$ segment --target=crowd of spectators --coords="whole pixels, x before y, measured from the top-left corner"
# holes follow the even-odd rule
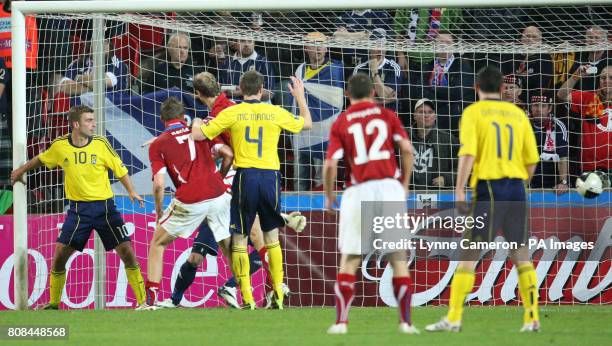
[[[107,63],[105,82],[108,91],[141,95],[163,89],[175,88],[191,95],[194,91],[193,79],[199,72],[208,71],[219,81],[227,97],[240,102],[241,94],[237,87],[241,74],[255,69],[266,77],[264,101],[281,105],[290,110],[295,106],[287,90],[288,77],[295,76],[305,81],[307,98],[315,124],[314,130],[295,136],[286,135],[281,146],[286,189],[303,191],[320,189],[321,167],[327,144],[329,126],[345,106],[344,83],[353,73],[364,72],[372,77],[378,103],[396,111],[409,132],[415,148],[413,188],[423,190],[453,187],[458,143],[458,126],[463,109],[475,101],[474,75],[482,66],[497,64],[505,75],[502,98],[523,108],[531,118],[541,152],[541,162],[531,187],[556,189],[559,193],[566,192],[572,183],[572,178],[584,170],[600,169],[612,174],[612,70],[607,50],[554,53],[541,53],[536,48],[548,42],[560,43],[555,28],[540,18],[555,18],[554,10],[546,9],[533,14],[527,9],[486,9],[470,10],[435,8],[436,9],[373,10],[326,12],[321,17],[307,12],[203,13],[197,18],[202,25],[224,25],[254,33],[279,31],[304,33],[304,45],[258,42],[256,37],[242,34],[240,39],[205,36],[158,29],[148,41],[162,41],[158,44],[130,46],[132,40],[139,40],[142,27],[135,30],[126,24],[117,24],[107,32],[104,45]],[[44,77],[28,84],[47,97],[41,109],[29,111],[29,119],[44,114],[60,114],[67,109],[57,100],[68,99],[68,106],[76,96],[92,90],[91,24],[45,20],[38,23],[41,36],[39,60],[46,62]],[[608,30],[612,20],[610,7],[588,7],[590,11],[604,11],[593,18],[609,18],[607,22],[568,21],[563,26],[582,31],[585,45],[610,45]],[[10,104],[6,97],[11,72],[0,59],[0,172],[7,172],[6,153],[10,153],[9,122]],[[483,50],[465,53],[445,48],[458,47],[458,43],[478,40],[528,47],[522,54]],[[391,42],[411,44],[432,43],[438,51],[388,51]],[[371,48],[327,48],[326,43],[331,40],[369,41]],[[49,48],[57,43],[63,57],[73,55],[74,61],[60,62]],[[84,34],[50,36],[50,31],[65,32],[66,28]]]

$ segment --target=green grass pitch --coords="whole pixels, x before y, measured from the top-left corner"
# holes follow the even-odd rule
[[[28,311],[24,312],[6,311],[0,313],[0,325],[69,325],[69,344],[96,345],[231,345],[396,345],[402,344],[421,345],[602,345],[612,343],[612,331],[610,327],[612,308],[605,306],[550,306],[541,308],[542,332],[523,334],[518,332],[522,322],[522,307],[466,307],[462,332],[457,334],[441,333],[426,333],[423,329],[424,325],[438,320],[446,311],[446,307],[413,307],[413,321],[421,331],[421,335],[401,335],[397,330],[397,310],[390,308],[351,308],[349,334],[329,336],[324,333],[333,320],[336,312],[333,308],[288,308],[282,311],[270,310],[242,311],[222,308],[208,309],[179,309],[136,312],[132,310],[80,311]],[[0,345],[41,343],[52,344],[63,344],[67,341],[26,341],[14,342],[0,339]]]

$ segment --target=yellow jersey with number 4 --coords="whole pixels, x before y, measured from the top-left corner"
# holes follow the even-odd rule
[[[304,124],[304,118],[295,116],[281,107],[265,103],[247,100],[242,103],[226,108],[207,124],[201,127],[202,133],[211,140],[229,128],[231,138],[231,142],[234,153],[234,168],[253,168],[275,170],[280,170],[280,163],[278,155],[278,143],[280,134],[283,129],[296,134],[301,131]]]
[[[72,144],[70,135],[65,135],[54,140],[49,148],[38,156],[41,162],[49,168],[61,167],[64,172],[65,188],[66,196],[69,200],[78,201],[99,201],[108,199],[113,197],[108,173],[108,169],[112,170],[117,179],[121,178],[129,172],[105,137],[93,136],[85,146],[77,147]]]
[[[460,124],[460,145],[459,156],[470,155],[475,157],[472,176],[470,182],[470,187],[475,188],[479,180],[494,180],[506,178],[513,178],[528,179],[528,173],[526,169],[526,165],[536,164],[539,160],[539,155],[535,137],[531,124],[524,111],[517,106],[509,102],[498,100],[483,100],[468,106],[463,112]]]

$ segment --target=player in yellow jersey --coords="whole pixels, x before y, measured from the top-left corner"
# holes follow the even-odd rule
[[[471,173],[470,186],[474,194],[472,212],[476,220],[473,227],[464,234],[471,244],[486,242],[492,242],[498,229],[503,229],[505,240],[519,248],[515,250],[510,250],[510,257],[518,271],[520,293],[524,308],[524,323],[521,331],[538,331],[540,327],[538,311],[538,285],[535,271],[529,257],[529,251],[525,246],[527,239],[527,195],[525,187],[534,173],[539,157],[535,136],[529,121],[524,111],[515,105],[501,100],[502,82],[502,74],[496,67],[487,66],[478,73],[476,87],[480,101],[469,106],[464,110],[460,124],[460,144],[458,172],[454,198],[460,204],[466,200],[465,186]],[[461,259],[452,280],[448,314],[440,322],[426,326],[426,331],[460,331],[463,308],[466,297],[472,290],[475,279],[474,271],[480,251],[462,248]]]
[[[80,105],[71,108],[67,115],[71,128],[71,133],[54,140],[48,149],[11,173],[12,184],[22,180],[23,174],[30,170],[36,169],[44,165],[49,168],[61,167],[64,171],[65,189],[66,197],[69,201],[69,209],[60,234],[57,240],[50,278],[50,301],[41,309],[58,309],[66,278],[65,264],[73,252],[83,250],[93,229],[98,233],[107,251],[115,250],[124,263],[128,280],[140,307],[145,301],[144,284],[139,265],[131,245],[130,239],[121,217],[114,204],[108,173],[109,168],[128,191],[131,201],[137,200],[141,207],[145,207],[142,198],[135,192],[126,168],[106,138],[94,135],[96,120],[92,109],[86,106]]]
[[[232,268],[242,293],[244,307],[254,309],[255,305],[251,291],[249,260],[247,250],[247,239],[256,215],[258,213],[269,260],[269,270],[274,291],[276,304],[282,310],[283,294],[282,286],[283,280],[282,254],[278,234],[278,227],[285,226],[285,221],[280,212],[280,163],[278,155],[278,143],[280,134],[283,129],[295,133],[312,128],[312,122],[304,94],[304,86],[302,82],[292,77],[293,85],[290,90],[299,106],[301,116],[297,117],[280,107],[261,102],[264,77],[256,71],[248,71],[241,77],[239,86],[245,102],[225,109],[205,126],[199,119],[194,120],[192,133],[194,140],[212,139],[229,129],[234,153],[234,166],[237,170],[232,185],[231,218],[230,225],[232,232]]]

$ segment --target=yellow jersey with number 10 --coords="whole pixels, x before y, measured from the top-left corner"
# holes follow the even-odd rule
[[[72,144],[70,135],[65,135],[54,140],[49,148],[38,156],[41,162],[48,168],[53,168],[60,166],[64,172],[65,188],[66,196],[69,200],[78,201],[102,201],[113,197],[108,173],[108,169],[112,170],[117,179],[121,178],[129,172],[105,137],[93,136],[85,146],[77,147]]]
[[[231,144],[234,151],[234,168],[253,168],[275,170],[280,170],[280,163],[278,155],[278,143],[280,134],[283,129],[293,133],[300,132],[304,124],[304,118],[295,116],[281,107],[265,103],[247,100],[242,103],[226,108],[207,124],[201,127],[202,133],[211,140],[229,128],[231,139]]]
[[[483,100],[468,106],[463,112],[460,124],[460,145],[459,156],[470,155],[475,157],[472,176],[470,182],[470,187],[475,188],[479,180],[494,180],[506,178],[519,178],[525,180],[529,177],[525,165],[536,164],[539,160],[539,155],[535,137],[531,124],[524,111],[517,106],[509,102],[497,100]]]

